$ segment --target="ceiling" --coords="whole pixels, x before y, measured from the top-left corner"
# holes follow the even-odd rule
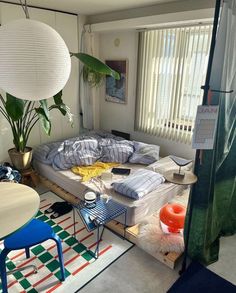
[[[116,11],[134,8],[149,6],[158,4],[179,1],[181,0],[27,0],[28,5],[53,9],[80,14],[91,15]],[[8,2],[12,2],[19,3],[19,0],[9,0]]]

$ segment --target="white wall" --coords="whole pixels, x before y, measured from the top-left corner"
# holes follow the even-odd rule
[[[119,104],[105,101],[105,87],[101,88],[100,107],[100,127],[104,129],[115,129],[127,132],[132,132],[134,128],[135,103],[136,89],[136,81],[137,59],[137,51],[138,33],[131,31],[127,32],[123,32],[111,33],[100,34],[100,56],[102,60],[123,59],[128,59],[128,95],[127,104]],[[115,46],[114,41],[118,38],[120,41],[119,47]]]
[[[128,59],[128,93],[127,104],[119,104],[105,101],[105,91],[104,86],[101,90],[100,103],[100,128],[107,130],[115,129],[117,130],[130,133],[132,139],[146,142],[161,145],[161,156],[172,154],[189,158],[194,158],[194,152],[189,145],[175,142],[165,139],[139,132],[134,131],[135,107],[136,91],[137,54],[138,52],[138,33],[135,31],[125,31],[127,32],[105,33],[100,34],[100,56],[102,60],[111,59]],[[120,39],[120,44],[117,48],[114,43],[116,39]]]
[[[42,143],[70,137],[78,135],[79,131],[79,109],[78,86],[79,75],[78,60],[72,57],[72,68],[70,78],[63,90],[63,100],[71,109],[71,110],[74,115],[74,128],[71,127],[66,118],[56,111],[51,111],[52,123],[52,127],[51,136],[49,137],[42,131],[39,125],[36,125],[31,134],[29,141],[29,145],[33,147]],[[39,20],[49,25],[58,31],[65,41],[70,51],[74,52],[78,52],[78,32],[77,17],[76,15],[72,15],[39,9],[31,8],[29,9],[30,19]],[[13,146],[11,130],[5,119],[4,119],[0,113],[0,162],[8,160],[9,161],[7,150]],[[22,8],[20,6],[2,3],[0,5],[0,20],[2,25],[10,21],[20,18],[25,18]]]
[[[99,33],[99,50],[101,59],[128,59],[129,64],[128,75],[128,95],[127,104],[118,104],[105,101],[105,88],[103,87],[100,92],[100,109],[98,109],[100,114],[100,127],[107,130],[114,129],[130,133],[132,139],[160,145],[161,149],[161,156],[172,154],[189,158],[194,158],[195,151],[189,145],[172,141],[162,138],[145,134],[140,132],[134,131],[136,88],[137,59],[138,49],[138,34],[137,29],[141,28],[150,27],[163,26],[173,24],[187,24],[196,23],[200,21],[212,21],[214,13],[214,1],[210,0],[189,1],[183,0],[184,1],[173,2],[146,8],[139,8],[131,11],[118,12],[101,15],[90,16],[88,20],[91,25],[92,31]],[[120,44],[117,48],[114,43],[115,39],[120,39]]]

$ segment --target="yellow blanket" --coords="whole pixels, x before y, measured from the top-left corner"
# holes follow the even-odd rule
[[[113,167],[115,167],[119,165],[118,163],[109,163],[97,162],[90,166],[75,166],[71,168],[71,171],[76,174],[81,176],[82,177],[82,181],[87,181],[94,177],[101,175],[103,172]]]

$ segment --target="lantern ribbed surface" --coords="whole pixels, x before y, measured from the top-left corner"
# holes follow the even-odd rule
[[[29,100],[37,100],[50,98],[62,90],[69,78],[71,67],[71,60],[69,51],[62,37],[51,27],[43,23],[28,19],[21,19],[8,23],[0,28],[0,88],[12,95],[18,98]]]

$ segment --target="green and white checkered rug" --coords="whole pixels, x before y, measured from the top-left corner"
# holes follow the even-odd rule
[[[50,240],[31,248],[31,258],[26,260],[24,250],[13,251],[8,255],[7,266],[9,270],[32,264],[37,266],[38,270],[38,274],[33,274],[31,269],[22,272],[18,272],[8,276],[8,289],[9,293],[31,293],[42,292],[49,293],[54,292],[56,293],[63,292],[73,293],[81,288],[133,246],[130,242],[122,239],[105,228],[103,238],[100,244],[100,255],[96,261],[85,249],[95,250],[96,242],[96,233],[87,231],[79,216],[76,217],[76,235],[80,242],[73,237],[74,226],[73,221],[72,212],[53,220],[50,219],[50,215],[45,215],[43,212],[53,203],[60,200],[53,192],[47,192],[40,196],[41,199],[40,210],[37,215],[36,218],[44,221],[53,227],[54,231],[58,234],[62,241],[65,268],[67,277],[63,283],[59,281],[60,276],[60,272],[57,251],[55,242]],[[3,242],[0,242],[0,249],[3,249]]]

